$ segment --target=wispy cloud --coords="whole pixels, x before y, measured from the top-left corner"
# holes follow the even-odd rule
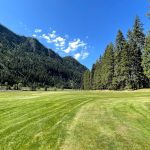
[[[51,28],[50,29],[51,31],[47,33],[43,33],[42,35],[42,29],[36,29],[34,30],[34,34],[32,35],[34,38],[43,39],[46,43],[51,44],[55,47],[56,50],[62,54],[67,55],[67,54],[72,55],[75,59],[79,60],[80,59],[86,59],[89,55],[89,53],[87,49],[90,47],[87,42],[84,41],[79,38],[76,38],[72,40],[71,41],[69,35],[66,34],[63,36],[59,34],[57,34],[57,32]],[[86,37],[85,37],[86,39],[88,38]]]
[[[61,51],[65,46],[66,42],[66,39],[63,37],[57,35],[56,32],[57,31],[52,31],[52,32],[47,34],[43,34],[39,37],[43,39],[48,43],[51,43],[55,45],[58,50],[60,47]]]
[[[71,42],[69,42],[68,47],[63,51],[68,54],[69,53],[73,51],[75,51],[79,48],[86,48],[87,43],[86,43],[82,41],[78,38],[79,39],[75,39]]]
[[[42,31],[42,29],[37,29],[39,28],[35,29],[34,33],[35,32],[36,33],[41,33]]]
[[[83,52],[82,55],[82,59],[86,59],[89,55],[89,52]]]
[[[76,53],[75,55],[74,53],[74,58],[78,60],[81,56],[81,54],[80,53]]]
[[[80,59],[84,60],[85,59],[89,56],[89,52],[85,51],[82,51],[79,53],[74,54],[74,58],[78,60]]]
[[[56,37],[53,41],[54,42],[56,46],[61,47],[61,48],[65,46],[66,41],[67,40],[63,38],[59,36],[60,37]]]
[[[38,36],[35,34],[31,35],[35,38]]]

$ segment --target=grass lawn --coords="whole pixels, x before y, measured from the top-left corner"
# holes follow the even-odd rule
[[[128,92],[127,91],[121,92],[99,91],[74,91],[52,92],[0,92],[0,150],[53,150],[57,149],[66,150],[150,150],[150,90],[138,90],[140,91]]]

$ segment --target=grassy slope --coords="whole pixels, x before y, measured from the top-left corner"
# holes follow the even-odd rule
[[[12,149],[16,150],[21,149],[26,150],[27,149],[35,150],[39,149],[41,150],[54,149],[77,150],[115,149],[128,150],[132,149],[135,150],[149,150],[150,142],[150,90],[145,91],[127,92],[95,92],[97,91],[89,92],[0,92],[0,150],[7,150]]]

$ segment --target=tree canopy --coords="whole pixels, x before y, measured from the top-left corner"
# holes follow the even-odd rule
[[[113,45],[112,43],[107,46],[104,53],[96,63],[94,64],[90,73],[88,71],[88,76],[86,76],[86,81],[83,76],[84,84],[86,84],[86,90],[87,89],[112,89],[116,90],[125,89],[138,89],[142,88],[147,87],[149,86],[150,72],[150,34],[146,37],[143,30],[143,26],[138,16],[137,16],[134,23],[132,30],[129,30],[127,34],[127,38],[126,39],[121,30],[118,31],[116,38],[115,44]],[[86,83],[92,83],[89,85],[89,84]],[[90,87],[87,87],[88,84]]]

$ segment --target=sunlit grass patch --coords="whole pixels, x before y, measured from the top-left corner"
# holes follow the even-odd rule
[[[134,149],[149,150],[150,140],[150,90],[142,91],[128,91],[123,92],[105,91],[79,91],[41,92],[0,92],[0,149],[5,150],[13,149],[18,150],[35,149],[46,150],[50,149],[83,150],[115,149]]]

